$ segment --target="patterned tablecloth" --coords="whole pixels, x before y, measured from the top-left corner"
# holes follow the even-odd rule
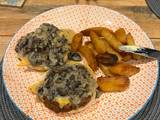
[[[4,85],[4,81],[2,75],[2,61],[0,64],[0,120],[31,120],[31,118],[21,111],[18,108],[11,100],[8,94]],[[154,93],[149,101],[144,105],[143,109],[140,110],[139,113],[138,113],[131,118],[130,120],[160,120],[160,79],[159,79],[158,79],[157,86],[154,92]],[[160,75],[159,77],[158,78],[160,78]]]

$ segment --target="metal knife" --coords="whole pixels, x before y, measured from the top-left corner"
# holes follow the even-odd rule
[[[151,58],[156,58],[154,59],[160,60],[160,51],[153,49],[142,47],[137,46],[133,45],[123,45],[118,48],[122,51],[123,51],[136,54]]]

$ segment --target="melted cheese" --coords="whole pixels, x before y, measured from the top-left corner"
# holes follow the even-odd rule
[[[55,101],[59,103],[60,107],[62,108],[66,105],[70,103],[70,101],[68,97],[63,97],[59,96],[55,98]]]
[[[22,60],[16,65],[19,66],[29,66],[30,64],[30,62],[29,62],[27,57],[18,57]]]
[[[29,68],[40,72],[44,72],[48,70],[49,69],[43,66],[32,66],[29,61],[27,57],[18,57],[22,60],[16,65],[20,67],[25,66]]]
[[[38,88],[43,84],[44,80],[40,80],[34,83],[28,87],[30,92],[34,93],[32,94],[37,94],[38,92]],[[55,98],[55,101],[59,103],[59,104],[62,109],[65,105],[70,104],[70,101],[68,97],[64,97],[58,96]]]
[[[39,80],[37,81],[28,87],[29,91],[33,93],[33,94],[37,94],[38,92],[38,88],[43,84],[44,80]]]

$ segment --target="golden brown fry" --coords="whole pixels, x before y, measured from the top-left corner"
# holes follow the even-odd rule
[[[95,49],[95,48],[92,43],[91,41],[87,41],[86,43],[85,41],[85,45],[92,50],[95,56],[98,54]]]
[[[128,46],[129,45],[135,45],[135,42],[133,36],[132,37],[131,33],[128,33],[126,38]]]
[[[117,39],[113,33],[106,29],[103,29],[101,34],[109,44],[111,46],[116,50],[120,52],[119,47],[120,46],[123,44],[118,40]]]
[[[114,74],[125,76],[129,76],[127,77],[137,74],[139,71],[140,73],[140,68],[139,68],[135,66],[129,65],[131,64],[124,63],[120,62],[122,63],[118,63],[110,67],[109,70]]]
[[[111,77],[100,77],[97,79],[97,83],[99,87],[100,90],[104,92],[121,92],[125,90],[129,87],[129,82],[130,84],[129,78],[124,76],[115,76]]]
[[[90,48],[88,48],[85,44],[83,47],[82,45],[79,49],[79,52],[83,55],[88,63],[88,65],[93,69],[91,70],[95,71],[99,68],[98,67],[94,54]]]
[[[95,32],[91,31],[90,33],[90,37],[93,45],[95,48],[97,52],[97,53],[101,53],[99,54],[107,52],[113,54],[117,56],[119,61],[121,61],[122,58],[120,54],[113,49],[107,42],[107,41],[102,38],[98,37],[98,36]]]
[[[135,45],[135,42],[133,36],[132,37],[131,33],[128,33],[126,38],[128,46],[129,45]],[[134,54],[132,54],[134,60],[135,58],[137,60],[143,58],[141,56]]]
[[[89,28],[81,31],[81,33],[85,36],[89,36],[91,31],[95,32],[98,36],[101,36],[101,33],[103,29],[106,29],[110,31],[110,32],[114,32],[113,31],[105,27],[91,27],[93,28]]]
[[[106,53],[100,54],[99,53],[96,57],[97,62],[102,64],[108,66],[114,65],[118,60],[118,57],[116,55],[105,52]]]
[[[98,53],[104,53],[108,50],[106,50],[107,48],[106,41],[102,39],[99,37],[98,36],[95,32],[91,31],[90,33],[90,37],[93,45]],[[108,44],[108,46],[109,46],[109,45]]]
[[[73,51],[77,51],[82,45],[82,41],[83,35],[82,33],[76,33],[78,34],[74,35],[71,46],[71,48]]]
[[[132,54],[127,54],[123,56],[122,61],[125,61],[126,62],[132,59]]]
[[[126,44],[126,33],[124,29],[123,28],[119,28],[119,29],[115,31],[115,35],[119,41],[123,44]]]
[[[99,66],[102,71],[105,75],[109,77],[114,76],[114,74],[110,72],[109,67],[110,66],[104,66],[106,65],[99,64]]]

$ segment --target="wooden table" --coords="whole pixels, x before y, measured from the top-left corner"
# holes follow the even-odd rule
[[[9,42],[17,30],[21,28],[24,24],[35,16],[43,12],[60,6],[76,4],[87,4],[98,5],[113,9],[127,16],[138,24],[147,34],[152,41],[156,48],[160,50],[160,19],[157,18],[149,9],[146,4],[145,0],[27,0],[22,8],[17,8],[0,6],[0,60],[4,54],[4,52]]]

